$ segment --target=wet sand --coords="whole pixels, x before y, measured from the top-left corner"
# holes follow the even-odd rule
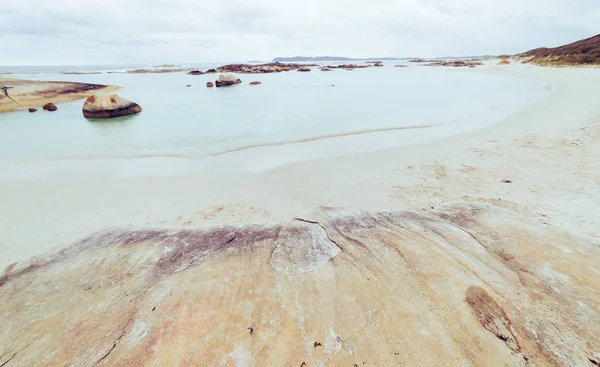
[[[14,111],[22,108],[33,107],[40,109],[47,103],[52,103],[56,104],[69,101],[86,98],[91,94],[97,92],[108,92],[120,89],[120,87],[103,85],[61,81],[39,81],[4,78],[0,78],[0,85],[5,85],[14,87],[8,90],[9,96],[13,98],[18,104],[5,96],[3,91],[0,94],[0,113]]]

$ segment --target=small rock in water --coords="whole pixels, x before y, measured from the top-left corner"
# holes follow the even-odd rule
[[[500,65],[506,65],[510,64],[510,61],[508,59],[504,59],[500,61],[499,64]]]
[[[263,84],[259,81],[253,81],[248,84],[250,85],[258,85]]]
[[[31,113],[33,113],[37,111],[37,109],[35,108],[30,108],[27,110]]]
[[[231,74],[221,74],[218,79],[215,83],[216,87],[220,87],[229,86],[237,84],[240,84],[242,81]]]
[[[207,82],[206,85],[209,89],[210,88],[214,87],[214,84],[211,82]]]
[[[503,183],[512,183],[512,181],[510,180],[502,180]]]
[[[304,66],[299,68],[298,67],[297,71],[302,72],[309,72],[312,70],[308,67]]]
[[[193,70],[186,73],[189,75],[202,75],[205,73],[200,70]]]
[[[191,87],[193,85],[186,85],[186,87]]]
[[[49,111],[56,111],[57,109],[57,107],[52,103],[48,103],[43,106],[43,107],[44,110]]]

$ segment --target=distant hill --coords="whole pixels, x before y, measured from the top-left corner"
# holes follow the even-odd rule
[[[514,56],[526,59],[524,62],[550,66],[588,65],[596,65],[600,66],[600,34],[593,37],[575,42],[570,44],[554,48],[539,48],[520,54]]]
[[[353,58],[333,56],[319,56],[315,57],[299,56],[294,57],[277,57],[273,59],[273,62],[318,62],[341,61],[348,61],[365,60],[370,61],[400,60],[400,58],[387,57],[379,58]]]

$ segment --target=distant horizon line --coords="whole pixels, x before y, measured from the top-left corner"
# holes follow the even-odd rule
[[[109,63],[87,64],[32,64],[10,65],[0,65],[0,68],[25,67],[56,67],[60,66],[67,67],[77,67],[92,66],[96,67],[107,66],[155,66],[170,65],[181,66],[177,64],[223,64],[264,63],[273,63],[277,59],[308,58],[331,58],[331,60],[321,60],[324,61],[330,61],[373,60],[392,61],[396,60],[425,59],[448,59],[471,58],[498,57],[507,55],[465,55],[461,56],[445,56],[425,57],[421,56],[399,57],[363,57],[327,56],[299,56],[285,57],[279,56],[269,60],[230,61],[217,61],[183,62],[160,62],[142,63],[138,62],[128,63]]]

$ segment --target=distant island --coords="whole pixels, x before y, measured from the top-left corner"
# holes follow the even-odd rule
[[[358,60],[375,61],[380,61],[401,60],[401,58],[388,57],[374,58],[353,58],[333,56],[319,56],[315,57],[303,56],[297,56],[295,57],[278,57],[274,58],[272,62],[318,62],[341,61],[354,61]]]
[[[566,45],[554,48],[540,48],[532,50],[514,56],[524,59],[523,63],[531,63],[546,66],[576,66],[593,65],[600,66],[600,34],[593,37],[582,40]]]

